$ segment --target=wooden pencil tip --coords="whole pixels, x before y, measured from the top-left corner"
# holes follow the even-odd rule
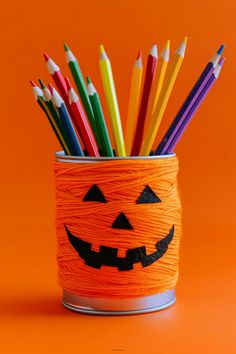
[[[180,46],[176,51],[175,54],[181,56],[183,58],[185,54],[186,46],[188,38],[189,37],[185,37]]]
[[[32,80],[30,80],[30,83],[32,87],[36,87],[36,85],[34,81]]]
[[[43,55],[46,62],[48,62],[48,61],[50,58],[48,54],[46,53],[43,54]]]
[[[38,80],[42,89],[45,89],[46,88],[42,80],[40,79]]]
[[[150,55],[156,58],[158,57],[157,45],[158,44],[154,43],[149,54]]]
[[[65,51],[69,51],[70,50],[68,45],[65,43],[64,44],[64,49]]]

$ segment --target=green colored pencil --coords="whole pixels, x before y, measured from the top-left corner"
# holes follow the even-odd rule
[[[89,97],[93,111],[97,128],[99,134],[102,147],[102,151],[104,156],[113,157],[113,152],[111,144],[109,137],[109,135],[104,117],[98,93],[97,92],[89,77],[87,77],[88,87],[88,91]]]
[[[101,148],[101,144],[100,139],[95,121],[93,112],[88,95],[86,84],[83,77],[79,64],[76,58],[70,49],[67,44],[64,44],[64,48],[66,52],[66,59],[75,83],[86,113],[88,118],[95,137],[98,147]]]

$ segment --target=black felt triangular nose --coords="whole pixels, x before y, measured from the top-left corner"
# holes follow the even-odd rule
[[[103,194],[99,188],[95,183],[89,190],[85,196],[84,195],[83,201],[95,201],[100,202],[107,203],[107,202]]]
[[[138,204],[154,203],[158,203],[161,202],[160,198],[158,197],[148,185],[146,185],[144,189],[140,195],[136,202]]]
[[[133,228],[131,224],[127,218],[124,213],[121,212],[115,220],[112,225],[112,228],[121,229],[133,230]]]

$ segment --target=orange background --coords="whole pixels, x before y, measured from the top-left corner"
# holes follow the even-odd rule
[[[235,136],[236,130],[235,107],[235,21],[236,5],[235,0],[227,0],[222,2],[185,0],[175,1],[98,1],[19,1],[1,2],[1,112],[1,220],[0,269],[1,278],[0,307],[1,320],[0,338],[0,352],[5,354],[80,353],[110,353],[119,349],[129,353],[159,352],[164,353],[235,353],[235,314],[235,249],[236,245],[235,230],[235,178]],[[68,311],[60,305],[61,291],[56,282],[56,240],[54,228],[54,188],[52,168],[54,150],[58,150],[58,145],[44,117],[34,101],[28,80],[40,77],[48,83],[49,77],[42,55],[45,50],[53,57],[64,72],[68,73],[62,46],[66,40],[78,57],[83,71],[90,74],[101,93],[101,82],[98,63],[98,46],[102,41],[111,59],[122,117],[126,115],[131,68],[137,52],[140,48],[147,54],[153,41],[157,41],[160,50],[166,39],[171,38],[172,50],[176,48],[185,35],[189,36],[187,52],[163,121],[162,132],[176,112],[204,65],[222,42],[226,44],[225,55],[227,59],[218,82],[197,114],[176,151],[180,160],[179,182],[183,207],[183,234],[180,267],[181,271],[177,291],[177,303],[167,310],[151,314],[116,318],[80,315]]]

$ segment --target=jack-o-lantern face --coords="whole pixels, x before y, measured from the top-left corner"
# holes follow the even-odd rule
[[[149,254],[147,254],[145,245],[135,248],[127,249],[126,253],[126,257],[118,257],[118,248],[110,247],[104,245],[100,245],[99,252],[92,250],[92,244],[72,234],[65,224],[65,227],[70,243],[78,253],[80,257],[84,260],[86,265],[95,268],[99,269],[103,266],[117,267],[119,271],[133,270],[133,264],[140,262],[143,268],[144,267],[151,265],[163,256],[166,252],[174,236],[174,224],[170,229],[168,234],[155,244],[155,251]],[[106,197],[98,186],[99,185],[94,184],[83,198],[83,202],[107,203]],[[126,230],[131,233],[134,229],[132,223],[125,214],[124,210],[120,212],[113,222],[110,228],[117,229]],[[136,201],[136,204],[161,203],[161,200],[147,184]]]

